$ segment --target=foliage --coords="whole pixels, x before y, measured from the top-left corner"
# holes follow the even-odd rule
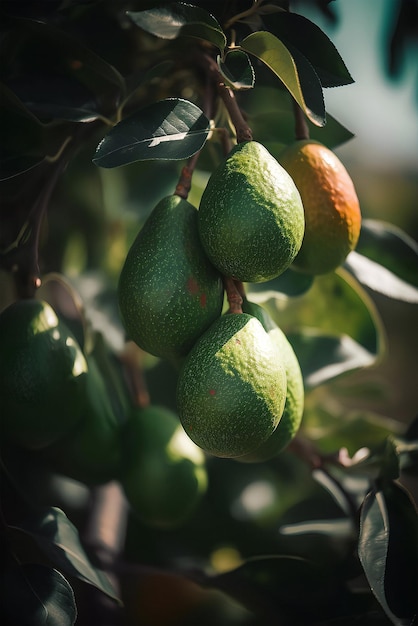
[[[252,464],[207,457],[208,489],[188,519],[172,529],[153,527],[131,513],[116,480],[97,487],[80,483],[56,472],[44,456],[1,441],[1,609],[7,624],[57,625],[103,623],[266,625],[273,624],[414,624],[417,618],[418,528],[416,506],[408,488],[417,477],[418,429],[413,407],[398,419],[373,409],[370,395],[383,400],[394,387],[392,371],[374,379],[366,376],[393,360],[390,307],[416,315],[418,249],[413,237],[384,220],[364,219],[358,245],[337,271],[313,278],[290,269],[268,283],[244,285],[249,300],[263,305],[286,334],[298,358],[307,394],[301,432],[286,450],[268,462]],[[35,296],[49,301],[69,327],[87,356],[94,354],[116,420],[123,424],[132,404],[152,402],[175,410],[176,370],[171,364],[135,349],[125,338],[117,305],[117,282],[126,254],[153,205],[175,190],[197,207],[210,174],[234,142],[250,137],[262,142],[275,157],[301,130],[333,150],[354,136],[325,109],[324,89],[348,85],[354,80],[334,44],[318,26],[280,1],[171,3],[94,0],[55,0],[31,3],[1,2],[1,110],[0,311],[16,299]],[[332,3],[322,2],[323,11],[332,15]],[[343,404],[344,388],[355,402]],[[416,338],[412,324],[404,332]]]

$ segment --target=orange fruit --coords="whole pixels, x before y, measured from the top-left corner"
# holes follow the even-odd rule
[[[279,161],[292,177],[301,196],[305,214],[305,232],[301,247],[292,265],[293,268],[303,272],[315,275],[333,271],[342,264],[349,253],[356,247],[361,227],[361,214],[359,202],[352,180],[346,169],[334,152],[322,144],[312,140],[299,140],[286,147],[279,157]]]

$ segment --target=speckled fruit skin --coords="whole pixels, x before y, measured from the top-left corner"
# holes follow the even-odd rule
[[[128,335],[142,349],[156,356],[175,361],[186,355],[196,340],[221,313],[223,302],[223,287],[221,275],[212,265],[206,256],[201,245],[198,233],[196,208],[180,197],[174,195],[163,198],[153,210],[130,248],[120,275],[118,290],[118,297],[121,316]]]
[[[292,179],[265,147],[258,142],[251,141],[237,144],[211,175],[201,199],[199,210],[199,232],[202,243],[211,261],[223,274],[245,282],[263,282],[279,276],[289,267],[300,248],[304,232],[304,214],[300,195]]]
[[[284,409],[286,390],[286,374],[276,348],[259,321],[250,315],[243,313],[225,314],[212,325],[197,342],[186,359],[179,374],[177,390],[177,406],[181,422],[186,432],[195,443],[214,456],[233,458],[249,453],[263,443],[273,432],[278,425]]]
[[[254,451],[237,459],[241,462],[253,463],[266,461],[274,457],[286,448],[298,431],[302,420],[304,408],[304,382],[298,359],[284,332],[278,327],[267,312],[259,305],[246,300],[243,304],[243,311],[248,313],[259,319],[271,339],[278,349],[286,371],[287,382],[286,401],[282,417],[277,427],[270,437]]]
[[[86,377],[88,370],[87,362],[77,341],[64,323],[59,320],[55,312],[49,304],[35,298],[16,301],[0,313],[0,426],[1,436],[29,449],[41,449],[55,442],[72,429],[82,417],[85,398]]]
[[[333,271],[342,264],[349,253],[356,247],[361,227],[361,214],[359,202],[352,180],[345,167],[334,153],[321,143],[311,140],[301,140],[289,145],[279,156],[279,161],[292,177],[301,195],[305,213],[305,233],[301,248],[291,268],[310,274],[318,275]]]

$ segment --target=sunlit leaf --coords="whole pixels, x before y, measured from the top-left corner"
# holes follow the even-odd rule
[[[174,39],[180,36],[188,36],[206,40],[218,47],[221,51],[225,48],[226,42],[226,38],[221,27],[216,19],[204,9],[185,3],[171,3],[146,10],[137,12],[128,10],[127,14],[133,22],[146,31],[158,37],[166,39]]]
[[[374,489],[366,496],[361,510],[359,543],[358,547],[359,557],[370,586],[385,612],[395,626],[408,626],[412,623],[416,609],[416,591],[418,584],[418,520],[415,507],[406,491],[398,483],[392,482],[379,489]]]
[[[327,35],[315,24],[305,17],[296,13],[287,11],[282,11],[269,20],[269,30],[291,49],[296,48],[310,61],[319,77],[323,87],[334,87],[354,82],[344,62],[336,48]]]
[[[81,543],[78,531],[62,510],[55,507],[50,507],[39,518],[28,517],[16,527],[10,527],[30,535],[55,567],[67,575],[76,577],[98,588],[112,598],[117,599],[116,591],[103,571],[92,565]]]
[[[305,330],[299,334],[289,334],[288,337],[294,349],[300,364],[306,388],[312,388],[334,379],[348,372],[370,366],[376,361],[376,354],[369,351],[350,337],[346,335],[334,336],[312,330]]]
[[[77,616],[77,612],[73,590],[68,582],[60,572],[47,566],[35,563],[25,563],[7,568],[2,571],[0,595],[1,599],[2,617],[7,620],[6,624],[27,624],[41,626],[74,626]]]
[[[356,249],[357,252],[380,264],[402,280],[418,288],[418,246],[417,242],[400,228],[392,224],[380,220],[364,219],[362,225],[360,236]]]
[[[239,90],[250,89],[254,86],[255,76],[253,68],[247,54],[239,50],[232,50],[225,55],[224,59],[218,58],[218,63],[220,72],[223,77],[225,83],[232,88]]]
[[[321,84],[315,71],[305,57],[298,52],[297,61],[282,42],[272,34],[266,31],[259,31],[247,36],[240,44],[241,49],[257,57],[269,67],[280,79],[312,122],[318,126],[324,126],[326,120],[324,103]]]
[[[93,162],[100,167],[115,167],[136,161],[157,159],[168,160],[181,160],[189,157],[201,149],[207,138],[209,132],[210,122],[198,107],[185,99],[169,98],[149,105],[119,123],[106,135],[97,148]]]
[[[322,520],[312,520],[284,525],[280,527],[280,533],[287,536],[293,536],[309,534],[327,535],[335,539],[339,539],[351,536],[353,531],[352,522],[348,519],[341,518],[330,520],[326,519]]]
[[[344,268],[349,272],[364,286],[371,290],[393,299],[413,304],[418,303],[418,288],[403,280],[389,270],[378,263],[362,255],[355,251],[349,254],[344,264]]]

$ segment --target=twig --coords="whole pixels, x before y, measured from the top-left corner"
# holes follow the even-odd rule
[[[296,140],[304,140],[309,139],[310,135],[308,125],[303,111],[297,102],[292,98],[293,109],[294,113],[295,125],[295,136]]]
[[[198,152],[190,157],[186,165],[182,168],[179,180],[176,186],[174,194],[184,199],[187,199],[191,188],[192,176],[198,160],[200,152]]]
[[[218,87],[218,91],[227,109],[236,132],[237,143],[242,143],[246,141],[252,141],[253,139],[252,131],[243,116],[236,99],[233,91],[222,82],[219,82]]]

